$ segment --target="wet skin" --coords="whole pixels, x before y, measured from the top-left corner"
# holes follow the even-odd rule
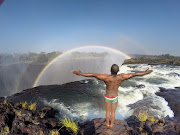
[[[138,76],[143,76],[152,72],[154,71],[152,70],[147,69],[147,70],[143,72],[133,73],[129,73],[127,74],[123,73],[115,75],[111,74],[112,75],[106,74],[90,73],[83,73],[79,70],[73,70],[72,73],[73,73],[80,76],[89,77],[94,77],[100,80],[104,81],[104,82],[106,85],[106,96],[115,97],[113,96],[118,96],[118,90],[119,86],[123,83],[124,80],[127,80],[133,77]],[[114,103],[110,102],[105,102],[106,110],[106,125],[112,127],[114,124],[115,116],[115,112],[117,105],[118,102]],[[111,117],[111,125],[109,125],[109,121]]]

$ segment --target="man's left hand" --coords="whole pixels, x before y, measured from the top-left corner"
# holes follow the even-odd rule
[[[79,70],[74,70],[71,72],[77,75],[78,75],[82,72]]]

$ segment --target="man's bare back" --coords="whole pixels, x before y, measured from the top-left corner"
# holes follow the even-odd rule
[[[110,96],[111,97],[118,96],[118,89],[121,84],[122,84],[123,80],[122,75],[121,77],[121,73],[120,75],[115,75],[117,76],[111,75],[106,75],[106,80],[105,78],[104,82],[106,85],[106,92],[105,96]]]
[[[106,125],[112,127],[114,124],[115,116],[115,112],[117,105],[118,97],[118,90],[119,86],[123,83],[123,81],[131,78],[137,76],[143,76],[152,72],[154,71],[148,69],[144,72],[133,73],[123,74],[125,73],[117,74],[119,70],[119,69],[118,65],[114,64],[113,64],[111,68],[111,75],[107,74],[89,73],[83,73],[79,70],[75,71],[75,70],[71,72],[77,75],[88,77],[94,77],[100,80],[104,81],[104,82],[106,85],[105,103],[106,109]],[[111,125],[109,125],[109,121],[111,117]]]

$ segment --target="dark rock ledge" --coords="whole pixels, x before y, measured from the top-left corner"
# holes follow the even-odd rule
[[[176,117],[180,118],[180,91],[179,87],[175,87],[175,89],[167,89],[162,87],[158,88],[161,90],[158,92],[156,92],[156,95],[163,97],[168,103],[168,104],[173,111],[175,116]]]

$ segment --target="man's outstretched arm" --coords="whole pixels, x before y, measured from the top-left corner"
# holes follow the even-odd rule
[[[80,76],[89,77],[94,77],[100,80],[105,80],[108,75],[106,74],[90,73],[83,73],[79,70],[73,70],[72,73],[73,73]]]
[[[149,70],[149,68],[144,72],[132,73],[126,74],[122,74],[122,76],[124,79],[125,80],[129,79],[136,76],[143,76],[148,74],[152,72],[153,72],[153,70]]]

